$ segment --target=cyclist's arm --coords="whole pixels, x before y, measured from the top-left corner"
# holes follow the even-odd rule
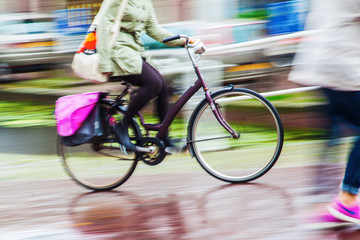
[[[156,40],[162,43],[162,39],[174,36],[175,34],[172,33],[162,28],[158,23],[156,16],[155,11],[152,5],[152,3],[149,9],[150,15],[146,23],[145,28],[145,32],[151,37]],[[167,46],[173,47],[184,46],[184,40],[182,39],[178,39],[180,40],[177,40],[166,43]]]
[[[100,19],[96,30],[97,44],[96,48],[99,55],[99,64],[101,72],[108,72],[108,73],[112,72],[112,67],[110,56],[110,48],[111,28],[112,28],[115,16],[115,13],[113,9],[118,9],[120,3],[116,1],[103,1],[100,11],[103,13]]]

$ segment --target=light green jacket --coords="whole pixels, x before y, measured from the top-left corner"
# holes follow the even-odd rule
[[[104,0],[100,10],[104,12],[97,28],[97,49],[100,59],[100,68],[101,72],[113,72],[113,76],[120,76],[141,74],[142,68],[142,57],[151,62],[148,54],[145,54],[143,45],[140,39],[141,32],[144,32],[159,42],[164,38],[173,36],[174,34],[167,31],[159,26],[155,14],[154,8],[151,0],[128,0],[123,18],[121,22],[121,30],[113,47],[109,49],[111,35],[110,33],[116,17],[120,4],[123,0]],[[183,40],[178,40],[167,43],[170,46],[179,46],[183,45]]]

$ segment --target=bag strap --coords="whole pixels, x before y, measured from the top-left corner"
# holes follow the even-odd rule
[[[121,28],[121,24],[122,18],[124,14],[126,5],[127,5],[128,0],[122,0],[121,4],[120,4],[119,8],[115,21],[114,25],[112,27],[111,31],[110,48],[114,45],[116,39],[119,32]]]

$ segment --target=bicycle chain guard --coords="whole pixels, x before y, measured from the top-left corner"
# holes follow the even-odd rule
[[[156,165],[162,162],[166,155],[164,143],[161,140],[157,138],[153,138],[149,137],[150,138],[142,138],[140,139],[138,144],[136,145],[146,148],[150,147],[154,147],[155,151],[151,153],[141,153],[141,156],[139,156],[139,159],[143,161],[145,163],[152,166]]]

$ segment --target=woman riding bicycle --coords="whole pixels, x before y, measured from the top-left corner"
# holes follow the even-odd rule
[[[122,22],[122,27],[114,45],[109,51],[110,31],[116,18],[120,18],[122,11],[116,12],[128,0],[104,0],[100,16],[105,13],[98,26],[97,31],[101,70],[113,80],[120,79],[140,87],[139,91],[131,97],[128,109],[123,107],[127,105],[128,86],[114,99],[101,97],[99,111],[107,114],[99,116],[106,134],[92,138],[83,144],[74,146],[63,144],[60,137],[57,148],[65,169],[74,181],[87,188],[98,191],[114,189],[126,182],[133,173],[139,161],[154,166],[162,162],[168,153],[177,153],[188,148],[204,170],[212,176],[220,180],[233,183],[243,183],[252,181],[262,176],[272,168],[280,156],[284,139],[284,132],[280,117],[274,106],[262,95],[249,89],[236,88],[232,85],[211,92],[198,64],[201,56],[206,50],[201,41],[195,41],[184,35],[173,35],[158,26],[150,0],[129,0]],[[142,30],[158,41],[168,42],[172,46],[184,46],[195,73],[195,80],[179,98],[168,113],[167,87],[159,72],[154,68],[145,53],[139,37]],[[194,109],[187,125],[187,135],[184,148],[172,147],[168,136],[169,127],[192,97],[202,88],[205,97],[199,100]],[[161,122],[155,125],[147,124],[144,118],[134,122],[134,117],[150,100],[158,95],[157,110]],[[129,140],[128,127],[132,130],[131,135],[136,138],[136,146]],[[124,118],[113,130],[114,119]],[[148,136],[149,131],[157,132],[155,137]],[[127,150],[135,152],[126,156]]]
[[[144,48],[140,38],[141,33],[145,32],[151,37],[158,41],[174,35],[159,26],[156,18],[154,9],[151,0],[129,0],[126,6],[123,18],[121,24],[121,29],[114,45],[109,51],[110,37],[110,31],[116,17],[119,6],[123,0],[105,0],[102,6],[104,13],[97,29],[97,34],[98,42],[97,49],[100,56],[100,70],[109,76],[109,81],[123,80],[131,84],[139,87],[137,93],[132,97],[125,115],[122,121],[118,125],[120,140],[122,144],[127,150],[136,151],[135,145],[130,142],[128,132],[128,128],[135,114],[146,105],[149,101],[157,96],[156,109],[161,122],[168,112],[168,88],[162,76],[155,68],[148,55],[144,52]],[[167,43],[168,46],[184,46],[184,40],[178,40]],[[168,135],[163,140],[166,146],[171,145]]]

